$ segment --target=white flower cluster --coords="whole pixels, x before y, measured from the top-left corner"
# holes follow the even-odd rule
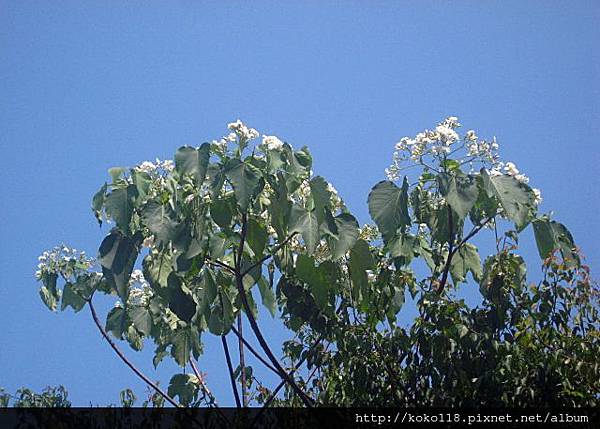
[[[130,289],[127,303],[128,305],[141,306],[146,306],[149,302],[153,295],[153,292],[145,278],[141,270],[136,269],[132,272],[129,283]]]
[[[299,187],[291,196],[291,198],[295,203],[303,205],[307,200],[311,194],[311,190],[309,180],[305,179],[301,183]],[[327,184],[327,190],[331,193],[330,198],[331,206],[334,212],[341,210],[346,206],[334,186],[330,183]]]
[[[165,160],[161,161],[158,157],[155,162],[145,161],[134,168],[138,171],[144,172],[151,175],[165,173],[169,173],[173,171],[174,167],[174,162],[171,160]]]
[[[492,176],[497,176],[505,174],[513,177],[520,182],[525,184],[529,184],[529,178],[525,175],[521,173],[514,163],[510,162],[502,163],[504,162],[498,162],[492,169],[486,171]],[[541,195],[541,191],[536,188],[531,188],[535,196],[535,204],[538,205],[542,202],[543,199]]]
[[[227,127],[232,131],[233,131],[240,141],[247,142],[251,140],[256,139],[259,135],[258,131],[254,129],[247,126],[238,119],[237,121],[228,124]]]
[[[269,136],[263,135],[262,144],[263,149],[265,148],[268,150],[279,150],[283,147],[283,143],[278,137],[274,136]]]
[[[431,155],[438,158],[451,152],[451,146],[455,143],[460,140],[455,128],[461,127],[457,117],[451,116],[438,124],[434,130],[425,130],[417,134],[414,139],[407,137],[403,137],[395,146],[395,150],[393,156],[393,164],[385,170],[386,175],[390,181],[398,180],[400,176],[400,165],[402,161],[411,160],[415,162],[419,162],[427,155]]]
[[[499,147],[495,137],[493,137],[492,141],[483,140],[479,140],[474,130],[469,130],[466,134],[464,139],[467,149],[467,156],[484,161],[494,165],[498,163],[498,155],[497,151]]]
[[[212,140],[211,145],[211,149],[218,154],[223,155],[227,152],[228,144],[236,141],[237,137],[236,133],[232,132],[218,140]]]
[[[39,264],[35,275],[38,280],[41,279],[43,274],[50,273],[61,274],[67,278],[76,273],[88,270],[94,263],[94,259],[87,257],[84,251],[79,251],[74,248],[70,248],[64,245],[59,245],[50,250],[44,251],[38,258]]]

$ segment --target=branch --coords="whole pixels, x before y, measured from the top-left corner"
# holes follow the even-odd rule
[[[248,343],[246,339],[244,339],[236,329],[233,325],[231,328],[233,333],[241,339],[241,340],[251,353],[262,363],[273,372],[279,376],[279,372],[268,362]]]
[[[211,404],[217,408],[219,408],[218,404],[215,397],[209,389],[205,382],[203,377],[198,368],[192,356],[190,356],[190,364],[193,371],[195,375],[198,379],[202,389],[209,398],[211,402]]]
[[[161,389],[158,385],[153,382],[146,376],[125,356],[114,342],[108,335],[102,326],[98,318],[94,307],[92,303],[92,297],[89,298],[88,304],[91,311],[92,317],[97,327],[105,339],[116,353],[126,365],[132,369],[134,373],[163,397],[163,398],[176,407],[182,407],[177,402]]]
[[[491,216],[484,221],[478,225],[473,228],[459,243],[455,248],[452,248],[452,238],[450,241],[449,248],[449,252],[440,283],[437,289],[437,294],[441,293],[444,288],[447,281],[449,271],[452,259],[454,255],[466,242],[474,236],[487,224],[495,217]],[[451,220],[451,211],[449,211],[449,217]]]
[[[241,312],[238,314],[237,321],[239,333],[238,336],[239,362],[240,368],[242,396],[242,403],[244,407],[248,407],[248,395],[246,381],[245,362],[244,347],[244,343]]]
[[[261,265],[275,254],[283,247],[296,235],[298,235],[296,231],[289,236],[280,244],[273,249],[271,253],[271,254],[263,256],[260,260],[242,272],[242,278],[246,275],[256,267]]]
[[[206,258],[206,260],[209,264],[218,266],[225,269],[229,271],[233,274],[235,273],[235,269],[227,264],[222,262],[218,260],[212,260],[208,258]]]
[[[243,278],[239,270],[236,274],[236,284],[243,306],[251,327],[259,343],[269,359],[278,372],[280,377],[287,382],[298,395],[307,407],[313,407],[313,400],[298,386],[294,380],[283,368],[274,355],[261,332],[251,309],[243,284]],[[244,245],[247,229],[247,218],[245,212],[242,216],[242,227],[240,243],[240,249]],[[241,260],[241,252],[238,259]]]
[[[229,350],[226,339],[227,338],[222,334],[221,338],[224,351],[226,358],[227,363],[230,376],[231,383],[237,408],[241,408],[241,405],[236,383],[235,381],[234,372],[231,361]]]

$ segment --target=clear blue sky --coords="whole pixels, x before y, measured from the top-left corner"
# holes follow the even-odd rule
[[[378,2],[357,1],[245,2],[99,2],[36,2],[0,0],[0,126],[2,211],[0,236],[0,385],[12,391],[23,385],[39,389],[48,384],[65,384],[75,405],[116,403],[119,390],[129,385],[142,394],[141,384],[102,341],[87,312],[52,314],[42,305],[33,275],[39,252],[62,241],[94,255],[105,231],[99,230],[90,210],[90,198],[106,178],[109,166],[134,165],[146,159],[171,157],[177,147],[222,136],[226,123],[239,118],[266,134],[275,134],[295,145],[311,147],[317,172],[333,183],[362,222],[368,221],[366,198],[370,187],[382,178],[396,140],[431,126],[449,114],[458,116],[467,129],[476,128],[481,136],[497,136],[503,158],[513,161],[544,194],[543,210],[554,210],[555,217],[569,226],[597,276],[600,265],[598,172],[600,135],[600,3],[596,1]],[[214,392],[232,405],[221,349],[209,342],[200,363]],[[150,345],[139,355],[124,346],[131,358],[153,377],[166,382],[175,365],[166,363],[153,372]],[[283,333],[262,317],[270,338],[281,339]],[[523,248],[530,259],[536,255],[531,244]],[[534,240],[530,230],[525,231],[526,242]]]

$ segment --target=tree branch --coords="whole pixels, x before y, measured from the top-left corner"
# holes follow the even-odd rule
[[[232,387],[237,408],[241,408],[240,398],[235,380],[233,367],[231,361],[228,345],[226,339],[227,338],[222,334],[221,338],[224,351],[226,358],[228,368]]]
[[[250,307],[246,293],[243,284],[243,278],[239,270],[236,274],[236,285],[246,314],[251,327],[261,347],[273,365],[277,370],[281,378],[287,382],[298,395],[303,402],[308,407],[313,407],[313,400],[298,386],[294,380],[283,368],[273,353],[261,332]],[[241,249],[247,233],[247,218],[246,213],[242,213],[242,227],[240,245]],[[241,261],[241,253],[239,257]]]
[[[235,327],[232,326],[232,332],[241,339],[241,340],[251,353],[262,363],[273,372],[279,376],[279,372],[256,351],[247,341],[247,340],[242,337]]]
[[[92,317],[97,327],[110,346],[126,365],[147,384],[153,388],[157,392],[166,400],[177,408],[182,406],[179,404],[146,376],[125,356],[115,343],[108,335],[102,326],[92,303],[92,297],[89,298],[88,304],[91,311]]]
[[[487,224],[495,217],[491,216],[484,221],[478,225],[473,228],[459,243],[454,249],[452,246],[452,237],[449,245],[449,252],[441,279],[437,289],[438,294],[442,292],[446,284],[451,264],[452,258],[461,247],[470,239],[475,235]],[[451,210],[449,207],[449,219],[452,220]]]
[[[202,389],[209,398],[211,403],[214,407],[219,408],[218,404],[215,397],[209,389],[192,356],[190,356],[190,365],[195,375],[198,379]]]
[[[261,265],[275,254],[283,247],[296,235],[298,235],[296,231],[289,236],[271,252],[271,254],[263,256],[259,261],[253,264],[248,268],[242,272],[242,278],[246,275],[256,267]]]
[[[241,373],[240,372],[241,377],[242,401],[243,407],[248,407],[248,395],[246,381],[245,362],[244,347],[244,343],[241,312],[237,316],[238,331],[239,329],[238,340],[239,358],[239,362]]]

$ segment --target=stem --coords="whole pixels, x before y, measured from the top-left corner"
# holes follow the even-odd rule
[[[224,351],[226,358],[228,368],[232,387],[237,408],[241,408],[241,404],[237,387],[235,380],[233,367],[231,361],[229,350],[226,339],[226,337],[222,334],[221,338]]]
[[[210,399],[210,403],[217,408],[219,407],[215,397],[209,389],[204,380],[192,356],[190,356],[190,364],[193,371],[195,375],[198,379],[202,389],[209,398]]]
[[[239,333],[238,338],[239,358],[241,374],[241,379],[242,401],[243,407],[248,407],[248,395],[246,381],[245,362],[243,333],[241,313],[239,313],[237,318],[237,322]]]
[[[232,331],[235,335],[239,337],[249,351],[262,363],[269,369],[276,374],[279,375],[279,372],[261,356],[260,355],[250,344],[247,340],[242,337],[235,327],[232,326]]]
[[[455,253],[470,239],[475,235],[488,223],[495,217],[489,216],[485,221],[474,227],[468,235],[463,238],[455,248],[452,248],[452,238],[450,239],[449,248],[449,252],[440,283],[437,289],[437,294],[441,293],[445,286],[447,279],[452,259]],[[452,220],[451,210],[449,207],[449,219]],[[452,229],[450,224],[451,237],[452,235]]]
[[[260,259],[260,260],[243,271],[241,275],[243,277],[246,275],[255,268],[263,263],[273,256],[275,254],[293,238],[297,233],[296,231],[289,236],[270,253],[272,254],[266,255]]]
[[[251,327],[259,343],[269,359],[278,372],[280,377],[287,382],[298,395],[305,405],[308,407],[313,407],[312,399],[306,395],[302,389],[298,386],[294,380],[283,368],[271,350],[268,344],[262,334],[250,307],[246,293],[243,284],[243,278],[240,272],[236,270],[236,283],[239,295],[240,295],[245,312]],[[242,215],[242,227],[240,245],[241,250],[244,244],[247,231],[247,216],[245,212]],[[241,261],[242,254],[240,253],[238,261]]]
[[[153,388],[157,392],[166,400],[174,406],[178,408],[181,407],[178,403],[161,389],[158,385],[153,382],[138,369],[122,352],[114,342],[108,335],[102,326],[92,303],[92,297],[89,298],[88,303],[94,322],[104,338],[115,352],[130,369],[147,384]]]

